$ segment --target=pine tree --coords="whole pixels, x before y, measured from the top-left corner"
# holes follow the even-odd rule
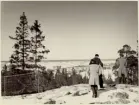
[[[45,36],[42,35],[43,32],[42,32],[40,28],[41,28],[41,26],[38,21],[39,20],[35,20],[34,25],[32,25],[30,29],[32,33],[33,36],[31,38],[31,53],[34,55],[31,57],[30,58],[31,61],[35,62],[35,67],[37,68],[41,68],[39,69],[43,70],[46,68],[40,65],[38,65],[38,62],[41,62],[42,59],[45,59],[44,54],[47,53],[51,52],[47,49],[46,48],[42,43],[45,39]]]
[[[26,63],[27,65],[30,49],[30,40],[28,38],[29,35],[28,30],[28,23],[27,18],[25,14],[25,12],[23,12],[23,13],[20,17],[19,27],[18,25],[16,28],[16,32],[14,33],[16,33],[15,37],[10,36],[9,35],[10,39],[17,41],[16,42],[13,47],[15,48],[13,49],[15,49],[13,54],[11,55],[10,60],[11,66],[12,68],[10,69],[15,70],[25,70],[27,68]]]

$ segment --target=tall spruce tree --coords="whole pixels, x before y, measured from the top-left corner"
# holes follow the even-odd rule
[[[33,36],[31,38],[31,52],[33,55],[34,56],[30,57],[30,60],[34,62],[35,66],[35,68],[39,68],[39,69],[43,70],[46,68],[44,66],[38,65],[38,62],[41,62],[42,59],[45,59],[44,54],[46,54],[50,52],[47,48],[46,50],[46,47],[42,44],[42,40],[43,42],[45,40],[45,36],[42,35],[43,32],[42,32],[40,28],[41,28],[41,24],[39,24],[38,20],[35,20],[34,25],[32,25],[30,29],[32,33]]]
[[[18,25],[16,28],[16,32],[14,33],[16,33],[15,37],[9,36],[10,38],[11,39],[16,41],[13,47],[15,48],[13,49],[15,49],[13,54],[11,55],[10,60],[11,66],[13,71],[14,70],[25,70],[27,68],[27,64],[30,50],[30,40],[28,38],[29,35],[28,30],[28,23],[27,18],[25,14],[25,12],[23,12],[23,13],[20,17],[19,27]]]

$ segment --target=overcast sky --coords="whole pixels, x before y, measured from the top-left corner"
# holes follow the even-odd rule
[[[109,59],[118,57],[117,51],[125,44],[129,44],[136,51],[137,41],[136,43],[138,33],[138,29],[137,24],[138,26],[137,2],[135,1],[111,1],[95,2],[97,1],[83,2],[79,1],[75,2],[70,1],[70,2],[57,1],[57,2],[53,1],[35,2],[31,1],[31,2],[24,1],[16,2],[10,1],[2,2],[2,34],[1,38],[2,42],[1,49],[1,60],[8,60],[11,54],[12,54],[14,41],[9,39],[9,35],[14,36],[15,32],[16,26],[18,26],[19,20],[20,15],[25,11],[30,26],[36,19],[41,23],[42,27],[43,33],[46,37],[44,44],[50,49],[50,53],[47,55],[49,59],[89,59],[93,57],[95,53],[98,53],[102,59]]]

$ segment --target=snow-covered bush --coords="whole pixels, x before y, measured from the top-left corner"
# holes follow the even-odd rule
[[[112,80],[111,75],[107,80],[105,76],[104,75],[103,78],[104,84],[111,85],[109,84],[113,84],[116,83]]]
[[[80,96],[79,91],[77,91],[72,95],[75,96]]]
[[[107,97],[109,97],[113,99],[114,98],[124,99],[128,99],[129,97],[129,95],[125,92],[116,92],[112,93],[112,94]]]
[[[131,102],[129,100],[120,98],[119,100],[118,98],[118,102],[121,104],[127,104]]]
[[[135,103],[139,103],[139,98],[137,98],[133,100]]]
[[[56,104],[56,101],[52,99],[49,99],[48,101],[43,104]]]
[[[66,95],[68,95],[73,94],[71,92],[67,92]]]

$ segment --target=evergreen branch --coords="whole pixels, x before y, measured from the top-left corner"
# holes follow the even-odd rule
[[[9,38],[14,40],[18,40],[18,38],[15,38],[11,36],[9,36]]]

